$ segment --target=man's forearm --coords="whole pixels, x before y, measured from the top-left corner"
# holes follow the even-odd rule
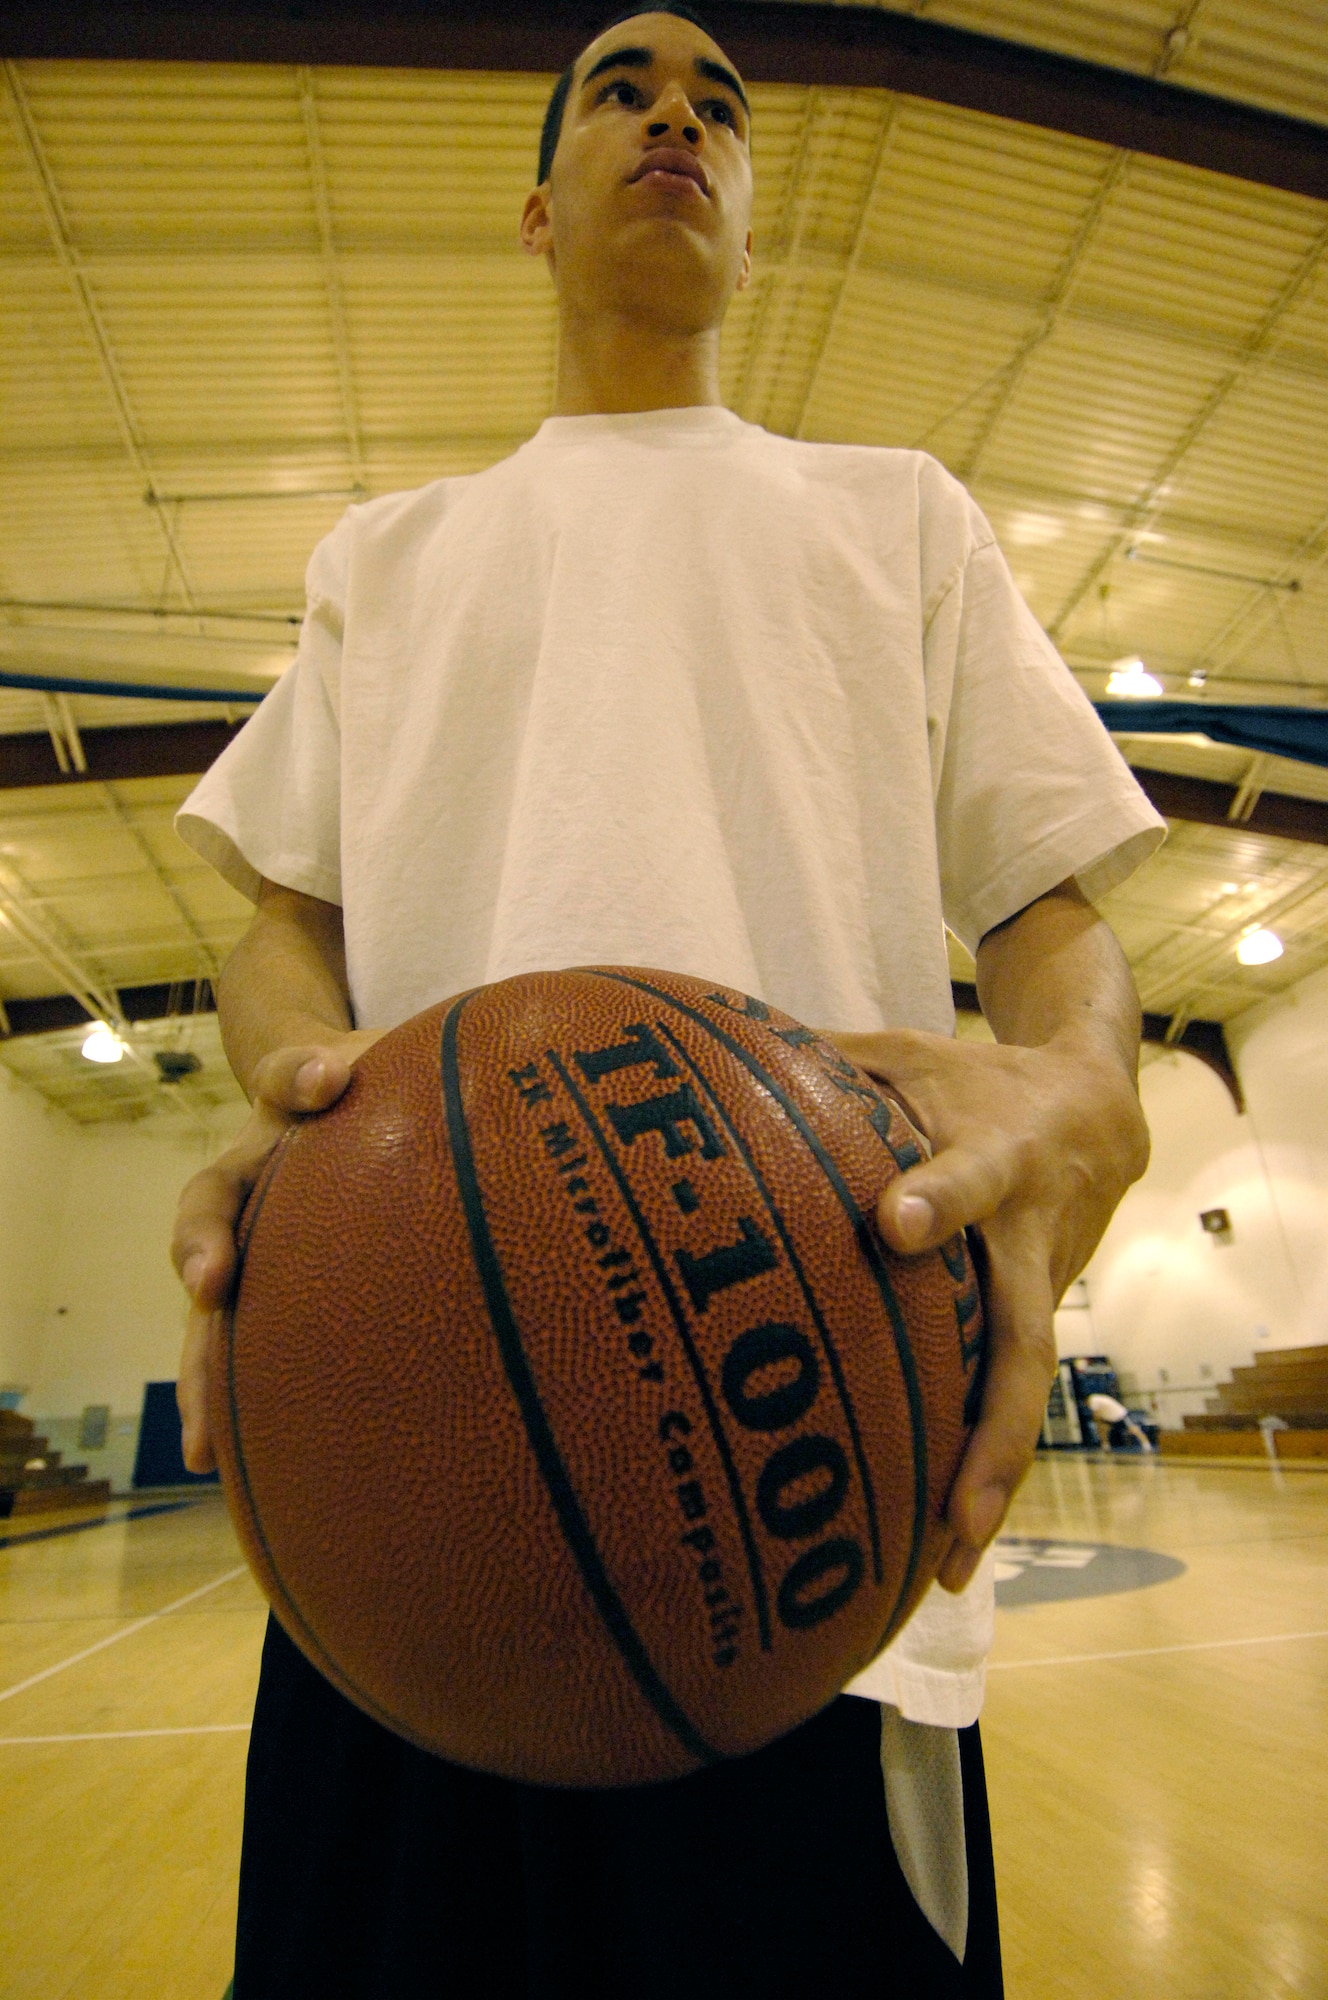
[[[224,1047],[235,1074],[250,1097],[253,1074],[262,1058],[280,1047],[325,1042],[353,1028],[346,974],[341,910],[336,906],[265,882],[252,923],[228,960],[218,986],[218,1011]]]
[[[1137,1075],[1141,1020],[1137,991],[1125,957],[1111,930],[1071,882],[1046,895],[983,939],[977,954],[977,988],[983,1012],[999,1043],[1037,1048],[1053,1041],[1078,1042],[1088,1058],[1095,1052],[1118,1060],[1133,1080]]]
[[[1134,979],[1114,935],[1073,884],[1066,882],[983,940],[978,952],[978,989],[984,1012],[1000,1044],[1037,1052],[1037,1068],[1028,1070],[1024,1086],[1030,1097],[1045,1096],[1049,1130],[1058,1129],[1065,1202],[1052,1267],[1056,1297],[1087,1262],[1124,1190],[1145,1171],[1150,1141],[1136,1090],[1141,1019]]]
[[[978,991],[999,1047],[909,1029],[832,1037],[841,1049],[901,1095],[932,1142],[934,1156],[888,1179],[876,1208],[877,1227],[890,1249],[907,1256],[938,1248],[959,1228],[979,1226],[985,1250],[985,1302],[988,1344],[982,1414],[950,1493],[946,1518],[956,1538],[939,1572],[946,1589],[964,1589],[1030,1461],[1056,1359],[1054,1309],[1071,1280],[1086,1266],[1123,1192],[1147,1165],[1148,1138],[1136,1088],[1140,1008],[1129,969],[1110,931],[1071,883],[1064,883],[982,940],[978,954]]]

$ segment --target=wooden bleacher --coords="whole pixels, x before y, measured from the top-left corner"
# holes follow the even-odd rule
[[[0,1410],[0,1521],[58,1512],[63,1515],[104,1509],[110,1498],[110,1481],[89,1479],[85,1464],[64,1465],[60,1453],[48,1450],[46,1438],[36,1434],[33,1420],[7,1410]]]
[[[1260,1352],[1249,1366],[1234,1368],[1230,1382],[1221,1384],[1204,1413],[1185,1416],[1183,1431],[1162,1432],[1159,1442],[1163,1454],[1190,1457],[1215,1456],[1264,1457],[1268,1454],[1260,1420],[1278,1417],[1287,1427],[1273,1433],[1276,1455],[1280,1460],[1328,1458],[1328,1345]]]

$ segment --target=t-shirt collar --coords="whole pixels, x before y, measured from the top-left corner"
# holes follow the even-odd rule
[[[734,439],[747,427],[735,413],[721,406],[704,405],[621,413],[546,417],[529,444],[540,447],[576,444],[608,437],[635,438],[654,443],[704,444]]]

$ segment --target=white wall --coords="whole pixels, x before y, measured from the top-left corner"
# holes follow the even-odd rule
[[[117,1419],[137,1419],[146,1380],[175,1378],[184,1320],[184,1299],[167,1257],[175,1201],[184,1182],[221,1147],[245,1113],[241,1104],[217,1114],[208,1133],[194,1130],[170,1115],[127,1124],[79,1127],[0,1065],[0,1380],[27,1388],[21,1408],[55,1439],[49,1421],[74,1417],[88,1403],[108,1403]],[[114,1425],[119,1458],[129,1452],[122,1420]],[[58,1424],[61,1449],[72,1442]]]
[[[1058,1318],[1061,1352],[1106,1351],[1142,1400],[1155,1393],[1163,1421],[1176,1422],[1258,1348],[1328,1341],[1328,972],[1242,1018],[1229,1035],[1246,1090],[1248,1113],[1238,1117],[1220,1080],[1188,1054],[1158,1054],[1143,1071],[1142,1094],[1153,1135],[1153,1157],[1146,1178],[1128,1194],[1087,1273],[1086,1294]],[[87,1403],[109,1403],[117,1416],[137,1416],[145,1380],[174,1378],[185,1308],[166,1253],[178,1189],[245,1114],[241,1105],[220,1115],[212,1138],[194,1137],[162,1116],[130,1126],[76,1127],[0,1066],[0,1381],[28,1384],[23,1411],[40,1419],[74,1416]],[[1229,1209],[1234,1239],[1224,1246],[1203,1235],[1197,1217],[1211,1206]]]
[[[1302,981],[1284,999],[1255,1008],[1233,1025],[1230,1040],[1245,1087],[1253,1136],[1274,1189],[1299,1316],[1299,1333],[1287,1344],[1328,1343],[1328,970]]]
[[[1169,1423],[1204,1407],[1206,1394],[1236,1366],[1248,1364],[1259,1349],[1328,1342],[1328,974],[1318,974],[1234,1023],[1228,1037],[1246,1095],[1246,1114],[1238,1115],[1220,1079],[1184,1052],[1155,1055],[1142,1072],[1141,1091],[1154,1145],[1148,1173],[1124,1200],[1086,1274],[1094,1348],[1111,1356],[1128,1388]],[[1229,1243],[1206,1236],[1197,1221],[1201,1210],[1225,1207],[1233,1224]],[[1076,1322],[1064,1314],[1058,1329],[1064,1339]]]
[[[55,1223],[55,1248],[44,1332],[25,1409],[48,1417],[75,1412],[88,1403],[108,1403],[116,1413],[140,1409],[144,1381],[175,1378],[185,1315],[184,1296],[167,1256],[172,1220],[179,1189],[215,1150],[214,1142],[171,1118],[159,1116],[130,1125],[112,1124],[76,1130],[69,1146],[63,1204]]]
[[[74,1127],[35,1091],[0,1064],[0,1384],[30,1385],[39,1367],[55,1253],[55,1221],[63,1209],[68,1146]]]

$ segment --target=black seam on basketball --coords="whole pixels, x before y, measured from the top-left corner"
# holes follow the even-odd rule
[[[663,1724],[693,1757],[705,1765],[721,1762],[720,1754],[703,1739],[660,1677],[610,1580],[556,1444],[530,1368],[486,1218],[461,1097],[456,1045],[459,1019],[469,996],[463,996],[449,1009],[443,1024],[440,1051],[441,1083],[454,1172],[497,1346],[535,1458],[569,1549],[605,1627],[637,1685]]]
[[[595,1120],[594,1113],[554,1050],[547,1050],[548,1057],[577,1106],[624,1199],[663,1292],[698,1389],[724,1470],[747,1561],[762,1651],[770,1651],[771,1643],[768,1603],[759,1556],[738,1474],[708,1381],[682,1307],[664,1261],[628,1181]]]
[[[240,1226],[236,1232],[236,1267],[232,1282],[232,1296],[236,1296],[247,1249],[278,1168],[284,1159],[288,1144],[298,1127],[288,1126],[280,1135],[261,1172],[240,1219]]]
[[[849,1217],[887,1311],[901,1371],[909,1411],[914,1463],[914,1519],[907,1570],[880,1644],[886,1643],[906,1602],[920,1561],[927,1516],[927,1444],[920,1388],[907,1330],[876,1239],[837,1167],[796,1105],[754,1056],[720,1026],[683,1001],[646,980],[598,968],[588,968],[596,975],[649,994],[692,1020],[739,1059],[779,1103],[817,1161]]]
[[[676,1036],[660,1021],[661,1030],[705,1092],[745,1162],[783,1244],[809,1312],[818,1330],[846,1421],[866,1504],[873,1563],[873,1573],[876,1584],[882,1583],[882,1564],[876,1499],[853,1405],[844,1379],[838,1353],[806,1275],[786,1223],[742,1135],[729,1116],[717,1094]]]

